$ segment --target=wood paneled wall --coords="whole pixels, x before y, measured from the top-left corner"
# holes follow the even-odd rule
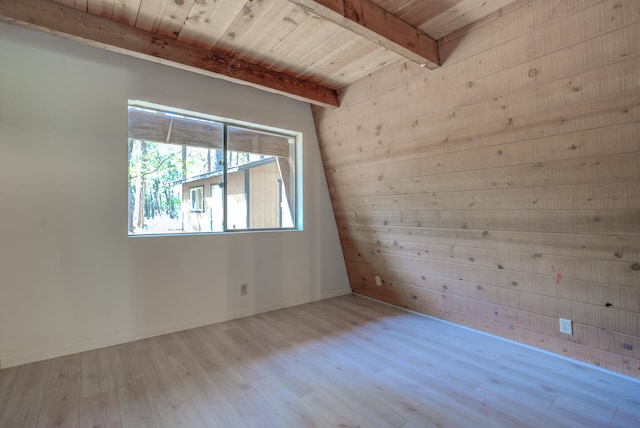
[[[444,67],[432,72],[407,63],[398,63],[344,89],[341,109],[313,108],[327,178],[351,283],[355,292],[640,378],[640,38],[640,2],[636,0],[521,0],[488,18],[441,40]],[[573,320],[573,336],[559,332],[559,317]],[[382,277],[382,286],[375,285],[374,275]]]

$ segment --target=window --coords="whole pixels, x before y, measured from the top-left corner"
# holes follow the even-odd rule
[[[199,213],[203,212],[203,202],[204,186],[199,186],[197,187],[190,188],[190,198],[191,212],[199,212]]]
[[[297,133],[251,124],[246,124],[197,113],[138,102],[130,102],[128,112],[128,174],[129,178],[128,223],[129,235],[223,232],[257,230],[295,229],[300,226],[298,209],[300,205],[297,182],[300,176],[298,157],[301,135]]]

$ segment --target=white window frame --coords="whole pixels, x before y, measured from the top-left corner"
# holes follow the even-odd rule
[[[199,186],[191,187],[190,186],[189,191],[190,212],[203,213],[204,211],[204,185]],[[194,202],[198,203],[199,207],[194,207]]]
[[[227,160],[227,126],[238,127],[262,133],[270,133],[279,136],[292,139],[294,150],[293,160],[295,164],[292,183],[294,187],[292,195],[293,199],[292,219],[293,227],[253,228],[249,225],[242,229],[228,228],[226,222],[228,198],[226,185],[222,186],[223,190],[223,215],[225,219],[222,231],[196,231],[160,232],[156,233],[152,232],[136,233],[129,232],[129,237],[154,236],[162,236],[167,235],[176,236],[210,234],[273,231],[294,231],[303,229],[303,208],[302,145],[303,133],[275,127],[226,118],[214,115],[137,100],[129,100],[128,107],[153,110],[154,111],[217,122],[224,124],[224,136],[223,159]],[[189,188],[189,205],[186,210],[193,213],[206,213],[206,185],[200,185]],[[200,190],[200,208],[193,206],[194,194]],[[229,173],[225,161],[224,166],[223,180],[226,182]]]

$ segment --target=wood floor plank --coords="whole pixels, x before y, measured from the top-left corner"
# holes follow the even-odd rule
[[[92,427],[115,428],[122,427],[120,416],[116,391],[112,373],[110,351],[107,347],[97,350],[83,353],[81,363],[81,395],[79,417],[79,427]]]
[[[0,427],[29,426],[33,427],[37,425],[51,362],[51,360],[47,360],[0,371],[3,379],[0,397],[4,397],[4,404],[0,404]]]
[[[556,398],[552,405],[552,409],[562,409],[568,413],[574,413],[578,416],[583,413],[588,412],[594,420],[608,421],[614,418],[617,407],[603,402],[599,400],[584,396],[580,397],[563,395]]]
[[[130,380],[130,382],[117,389],[117,395],[122,424],[123,428],[148,428],[165,427],[148,385],[144,377],[135,377]]]
[[[547,409],[556,397],[541,396],[536,393],[537,391],[531,389],[524,391],[518,384],[508,384],[493,382],[486,382],[473,390],[473,393],[485,398],[490,396],[492,400],[491,406],[508,413],[511,412],[514,406],[518,406],[523,417],[523,425],[529,422],[526,415],[533,414],[537,415],[535,420],[531,426],[551,426],[559,428],[565,427],[568,428],[572,425],[569,420],[562,420],[556,415],[550,416],[546,413]],[[518,394],[517,399],[513,394]]]
[[[210,329],[206,327],[185,331],[180,333],[187,345],[189,349],[198,361],[201,366],[208,372],[214,372],[222,369],[228,366],[228,362],[222,354],[219,348],[207,340],[207,333]]]
[[[550,373],[544,370],[537,371],[538,368],[543,367],[542,363],[538,364],[529,364],[518,359],[508,356],[504,356],[497,362],[502,367],[513,367],[516,372],[521,371],[525,373],[535,373],[535,378],[540,388],[557,396],[566,394],[576,399],[589,401],[594,400],[602,404],[616,407],[624,405],[625,401],[621,402],[616,394],[626,390],[625,387],[621,382],[613,382],[603,379],[596,384],[592,381],[599,378],[599,373],[588,372],[589,379],[582,380],[583,374],[568,375],[564,373]],[[636,392],[634,388],[625,391],[630,397]],[[640,398],[635,404],[640,408]]]
[[[108,349],[98,349],[100,350],[82,353],[81,380],[81,397],[87,397],[96,394],[114,390],[114,382],[111,369],[111,362]]]
[[[252,357],[252,353],[249,349],[255,350],[255,344],[245,344],[240,337],[241,333],[237,327],[223,331],[209,333],[211,342],[220,348],[227,361],[233,365],[245,380],[249,383],[269,376],[269,372],[268,368],[260,364],[254,364],[257,362]],[[256,356],[260,355],[256,350]]]
[[[39,428],[59,426],[71,427],[79,427],[80,389],[81,391],[81,353],[68,356],[52,359],[37,426]]]
[[[330,426],[345,427],[353,427],[368,426],[365,417],[352,409],[349,405],[349,398],[339,391],[331,391],[324,389],[314,392],[304,397],[304,401],[317,410],[329,420]]]
[[[636,404],[635,409],[618,409],[614,418],[614,422],[623,426],[635,427],[640,426],[640,412],[637,411],[640,406],[640,404]]]
[[[475,413],[474,420],[484,420],[486,425],[497,426],[537,427],[536,419],[538,414],[533,415],[527,414],[519,409],[505,409],[497,402],[497,398],[489,396],[488,397],[476,394],[449,382],[443,378],[437,378],[428,385],[448,397],[455,397],[460,402],[465,403],[465,410]]]
[[[10,396],[11,386],[18,373],[19,367],[12,367],[12,368],[0,371],[0,415],[5,413],[6,402],[9,400]]]
[[[142,369],[142,365],[138,358],[135,348],[135,342],[125,344],[109,348],[110,357],[112,368],[112,374],[114,382],[114,386],[117,388],[127,385],[136,378],[143,376]]]
[[[9,369],[3,370],[0,371],[0,409],[2,409],[5,400],[8,398],[10,389],[9,388],[16,376],[19,369],[18,367],[14,367]]]
[[[279,416],[280,420],[291,426],[318,427],[326,426],[327,421],[292,391],[288,388],[274,376],[271,376],[253,383],[252,386],[256,389],[263,399],[267,402],[275,409]]]
[[[142,370],[143,365],[140,361],[136,349],[137,342],[133,342],[109,348],[113,376],[122,426],[126,428],[143,427],[164,427],[157,407],[150,392],[147,381]]]
[[[457,407],[448,400],[446,395],[436,388],[424,388],[422,383],[401,373],[394,369],[388,369],[374,376],[378,387],[383,389],[389,397],[397,394],[393,401],[409,419],[417,423],[425,423],[435,426],[454,426],[461,427],[474,425],[474,421],[482,419],[479,414],[467,407]],[[466,386],[461,389],[466,391]],[[452,411],[451,406],[456,407]]]
[[[217,371],[211,375],[214,381],[223,392],[236,411],[238,412],[246,424],[251,427],[281,427],[280,419],[274,408],[268,403],[263,400],[253,386],[245,381],[234,369],[229,369],[222,371]]]
[[[512,427],[640,427],[640,382],[632,379],[432,318],[425,317],[354,295],[349,295],[149,339],[7,369],[0,370],[0,428],[51,426],[116,428],[127,427],[332,427],[464,427],[471,426]]]
[[[9,406],[4,409],[0,416],[0,427],[36,427],[39,419],[41,406],[44,394],[43,391],[27,397],[21,398],[11,402]]]
[[[307,357],[308,363],[313,367],[315,372],[329,382],[330,387],[321,389],[331,391],[347,403],[347,407],[342,410],[346,413],[342,416],[350,420],[354,424],[362,423],[366,426],[377,426],[386,427],[403,425],[407,420],[404,414],[391,406],[387,401],[388,394],[382,387],[371,382],[372,372],[367,369],[362,370],[357,367],[350,358],[342,358],[336,354],[313,351],[314,355]],[[352,411],[363,417],[364,423],[350,416]],[[309,395],[319,395],[315,392]],[[361,359],[367,359],[364,355]]]
[[[150,392],[154,399],[161,417],[166,426],[181,426],[197,428],[207,426],[196,409],[168,356],[163,350],[162,342],[166,341],[167,335],[138,342],[138,350],[141,360],[145,362],[143,368]]]
[[[184,352],[179,354],[170,355],[169,358],[174,366],[184,385],[192,401],[208,427],[236,427],[241,428],[247,426],[243,420],[230,403],[222,391],[211,378],[194,354],[188,352]]]
[[[79,423],[79,427],[121,428],[122,426],[118,405],[117,397],[115,389],[103,392],[99,392],[90,396],[82,398],[80,404]]]

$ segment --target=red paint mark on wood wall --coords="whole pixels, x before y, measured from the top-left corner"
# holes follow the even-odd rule
[[[560,283],[562,279],[562,274],[560,270],[560,268],[559,267],[557,271],[554,266],[553,264],[552,266],[552,270],[554,274],[554,278],[556,282],[556,284],[560,284]]]

